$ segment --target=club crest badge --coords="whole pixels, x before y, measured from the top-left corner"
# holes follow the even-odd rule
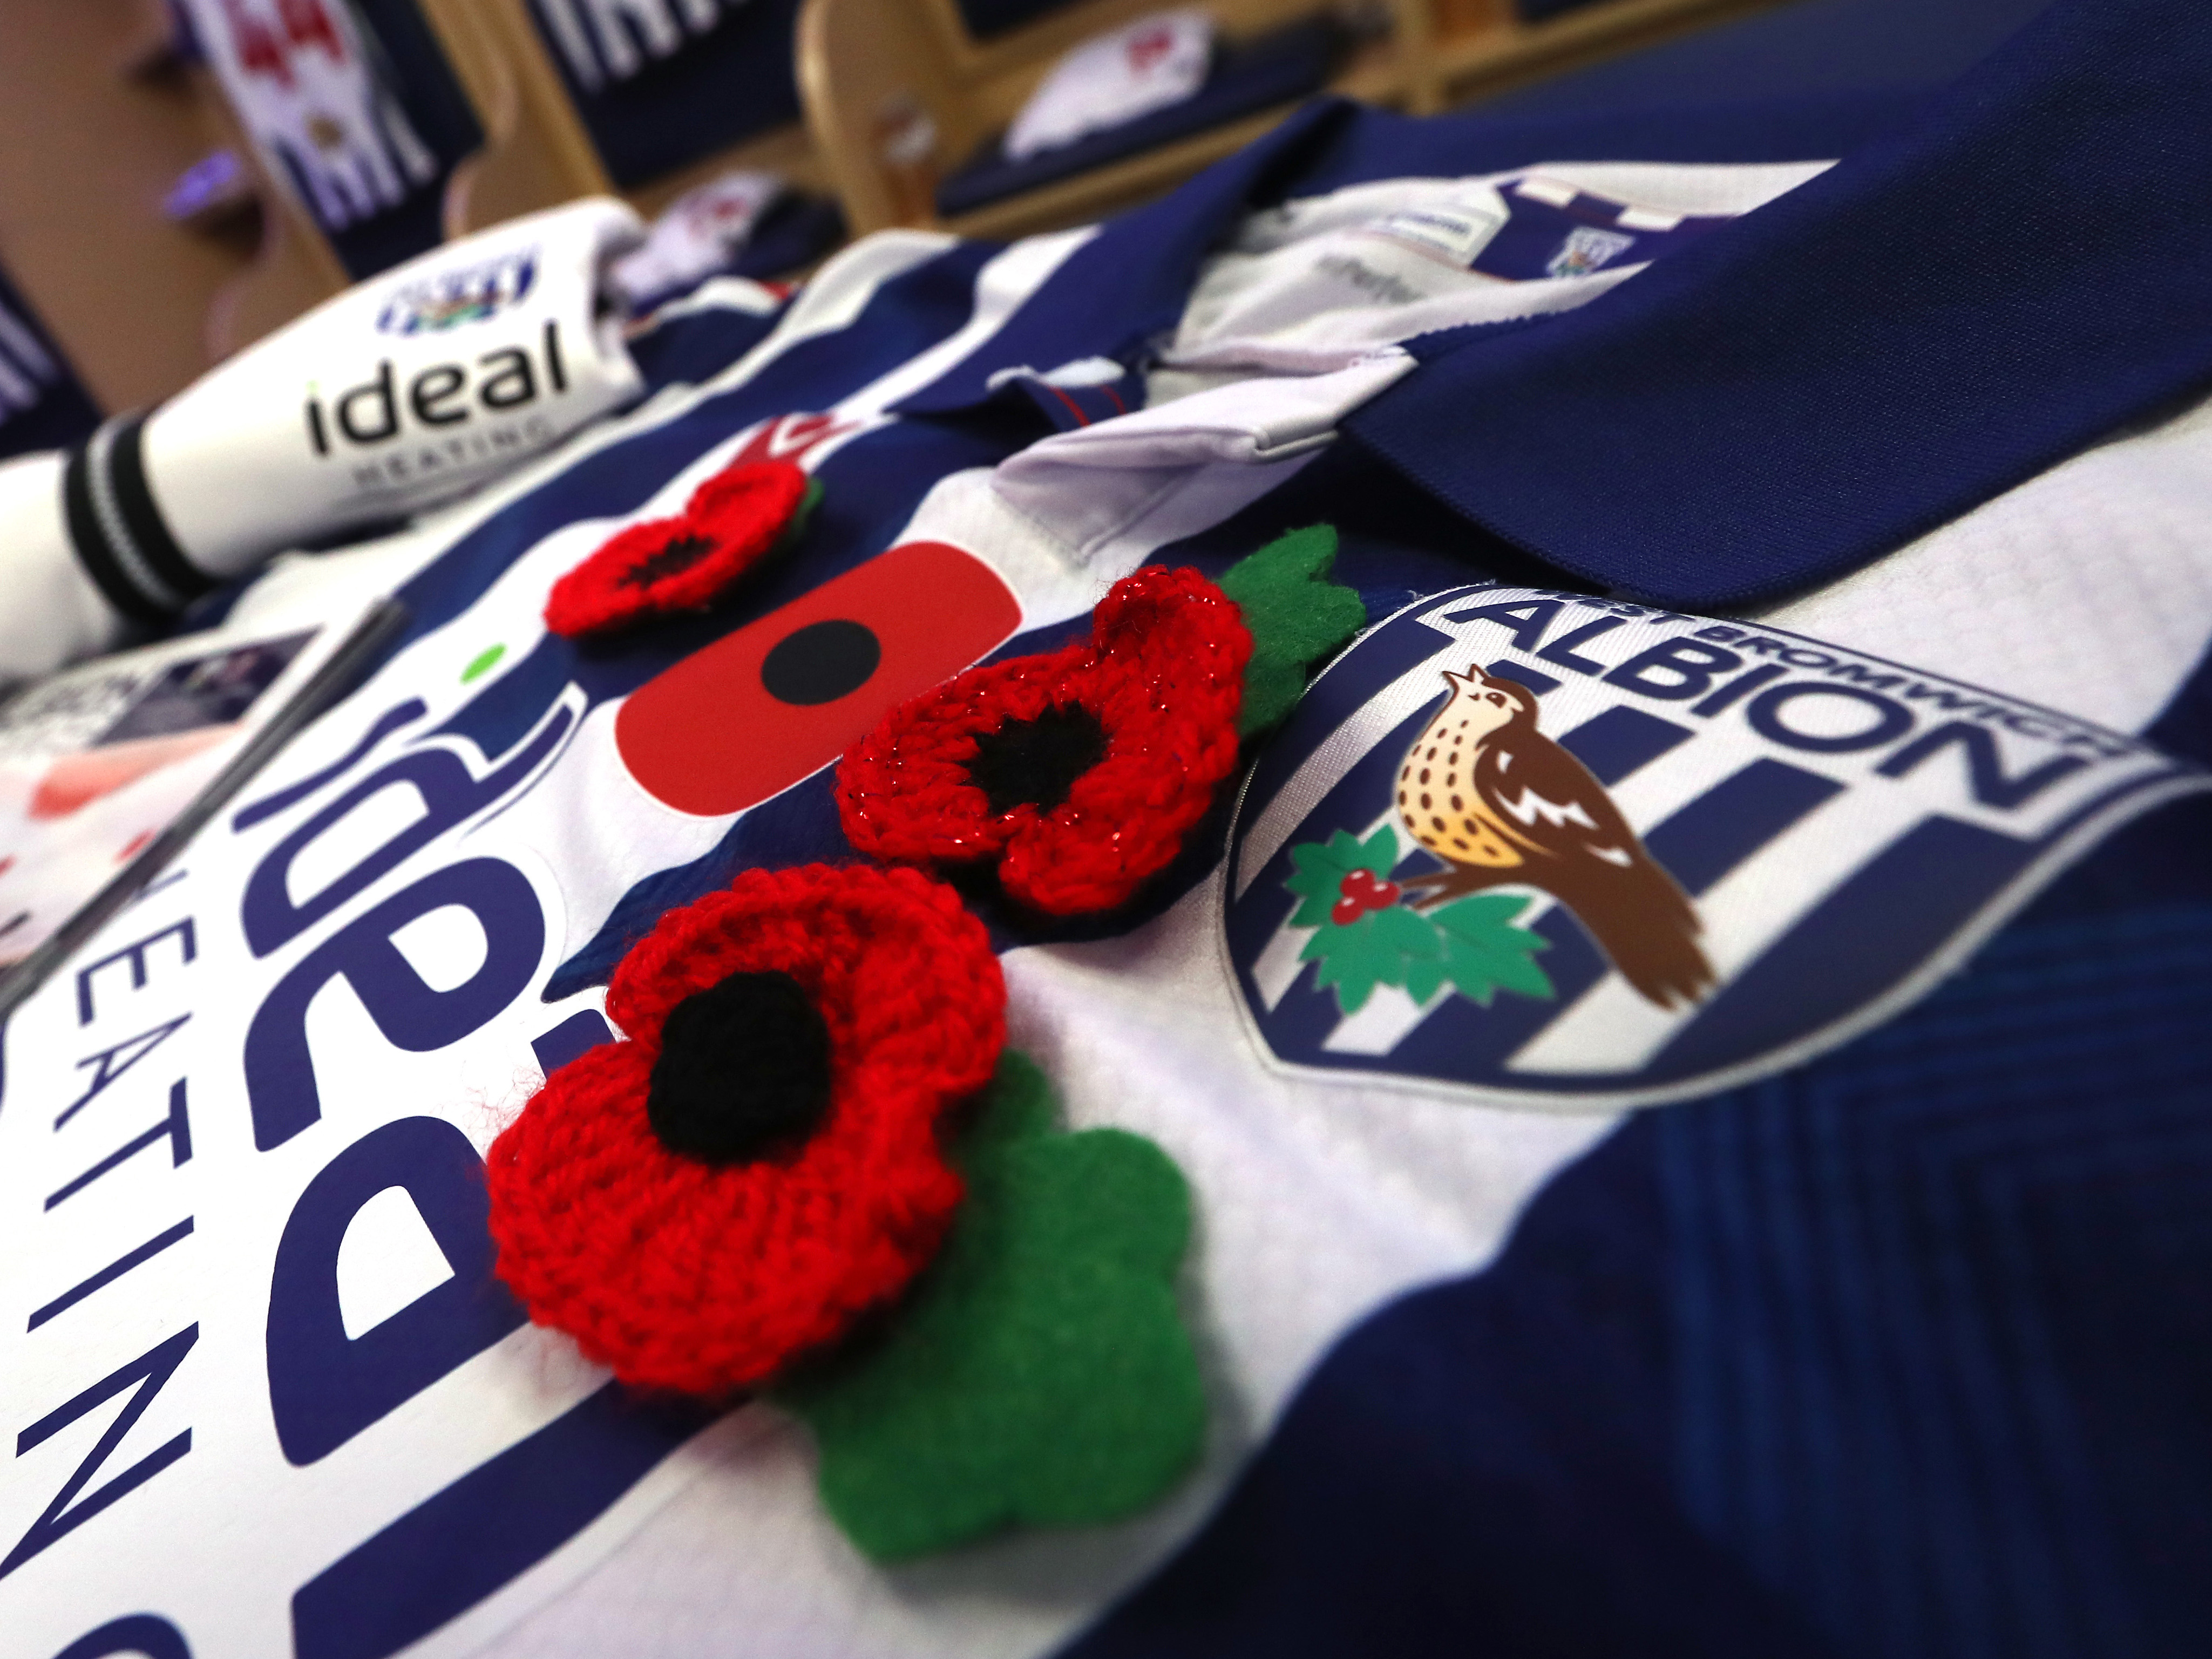
[[[1587,226],[1573,228],[1546,266],[1547,275],[1555,278],[1585,275],[1613,262],[1618,256],[1635,245],[1636,238],[1632,234]]]
[[[379,332],[404,336],[441,332],[496,316],[525,299],[535,282],[538,252],[535,246],[404,284],[393,291],[378,313],[375,326]]]
[[[1238,809],[1227,875],[1224,936],[1249,1019],[1263,1048],[1283,1065],[1467,1086],[1492,1103],[1607,1110],[1692,1097],[1796,1064],[1870,1026],[1924,991],[2072,860],[2125,819],[2212,779],[2137,740],[2057,713],[1784,631],[1558,592],[1480,586],[1425,599],[1372,630],[1322,675],[1261,758]]]

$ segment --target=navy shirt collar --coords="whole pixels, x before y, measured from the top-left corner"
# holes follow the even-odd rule
[[[1406,118],[1328,96],[1313,100],[1262,138],[1200,173],[1164,198],[1115,218],[1060,264],[973,354],[894,408],[901,415],[951,414],[990,400],[1016,370],[1042,373],[1081,359],[1112,359],[1138,368],[1155,341],[1174,332],[1204,259],[1252,210],[1374,180],[1411,176],[1449,177],[1494,173],[1540,161],[1630,160],[1702,162],[1796,161],[1835,155],[1896,125],[1920,106],[1919,94],[1884,92],[1601,118]]]
[[[1081,358],[1109,358],[1133,366],[1155,339],[1173,331],[1206,253],[1277,181],[1297,176],[1334,134],[1354,117],[1356,106],[1325,98],[1310,103],[1258,141],[1212,167],[1166,198],[1108,221],[1093,238],[1059,266],[1002,325],[972,354],[936,380],[893,407],[901,415],[947,413],[972,406],[992,397],[994,374],[1025,368],[1042,372]]]
[[[2212,128],[2212,13],[2174,0],[2065,0],[1893,137],[1873,141],[1824,175],[1577,310],[1528,325],[1452,331],[1414,343],[1424,366],[1349,420],[1354,438],[1462,515],[1583,579],[1675,605],[1742,604],[1834,578],[1974,507],[2119,428],[2203,392],[2212,372],[2212,215],[2204,210],[2202,135]]]

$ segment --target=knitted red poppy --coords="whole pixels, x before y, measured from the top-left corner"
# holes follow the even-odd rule
[[[1004,1042],[1004,985],[985,932],[950,890],[915,872],[817,866],[778,872],[747,871],[728,889],[668,914],[614,971],[606,1009],[631,1040],[599,1046],[558,1069],[492,1146],[487,1165],[499,1273],[539,1322],[559,1328],[632,1385],[715,1396],[762,1380],[899,1291],[935,1252],[963,1189],[941,1154],[938,1124],[948,1108],[987,1084]],[[647,1112],[665,1049],[724,987],[787,977],[827,1028],[827,1105],[804,1139],[736,1162],[712,1163],[665,1146]]]
[[[698,486],[681,515],[638,523],[617,533],[554,585],[544,613],[550,631],[568,637],[620,626],[647,614],[703,608],[767,553],[792,520],[808,490],[808,476],[788,461],[742,461],[726,468]]]
[[[1116,583],[1095,610],[1091,640],[1060,650],[974,668],[896,708],[847,753],[839,769],[837,793],[844,830],[855,849],[890,862],[915,863],[994,859],[1006,892],[1038,910],[1064,915],[1115,908],[1173,859],[1237,761],[1242,681],[1253,641],[1235,604],[1195,570],[1149,567]]]

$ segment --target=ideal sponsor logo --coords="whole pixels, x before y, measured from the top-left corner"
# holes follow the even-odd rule
[[[1924,990],[2080,853],[2128,817],[2212,780],[2135,739],[2057,712],[1784,631],[1541,590],[1474,587],[1424,600],[1374,630],[1318,681],[1254,773],[1233,837],[1225,935],[1249,1018],[1267,1049],[1286,1064],[1468,1085],[1492,1101],[1569,1109],[1632,1105],[1692,1096],[1794,1064],[1873,1024]]]
[[[535,408],[543,398],[564,392],[568,387],[558,321],[549,319],[542,328],[536,353],[520,345],[502,347],[467,360],[437,362],[416,370],[402,384],[392,358],[381,359],[368,379],[325,398],[319,384],[310,381],[302,416],[311,447],[317,456],[355,460],[357,484],[365,489],[404,485],[428,472],[514,456],[550,438],[554,428]]]
[[[379,312],[375,325],[379,332],[408,336],[426,332],[441,332],[494,317],[523,300],[534,284],[538,252],[535,246],[490,260],[407,283],[395,289]]]
[[[480,651],[459,679],[482,685],[457,707],[413,696],[356,723],[344,751],[240,807],[205,836],[193,872],[172,872],[81,966],[43,992],[39,1044],[11,1052],[5,1080],[19,1157],[0,1162],[0,1195],[31,1219],[37,1269],[15,1277],[25,1330],[4,1391],[21,1427],[12,1483],[0,1489],[0,1595],[36,1620],[36,1651],[388,1656],[411,1650],[562,1550],[588,1550],[592,1524],[719,1414],[691,1401],[641,1401],[535,1331],[495,1274],[480,1149],[521,1053],[545,1073],[614,1035],[595,1006],[547,1010],[544,969],[566,934],[561,890],[523,837],[477,835],[559,770],[600,695],[631,708],[611,761],[647,780],[725,791],[714,811],[757,805],[828,764],[891,703],[992,650],[1021,620],[1011,591],[975,556],[945,544],[902,544],[666,669],[577,684],[564,646],[549,682],[524,663],[485,684]],[[877,639],[877,665],[831,702],[781,700],[763,654],[818,648],[823,622]],[[801,455],[854,429],[829,414],[763,422],[738,454]],[[950,585],[969,593],[965,634],[925,625]],[[192,1524],[204,1515],[259,1516],[258,1530]],[[355,1504],[364,1468],[378,1472],[374,1503]]]
[[[57,1652],[74,1625],[78,1651],[392,1654],[569,1538],[701,1425],[699,1413],[633,1409],[613,1386],[582,1373],[532,1397],[501,1440],[406,1422],[402,1411],[527,1323],[493,1274],[480,1157],[470,1137],[405,1085],[410,1058],[442,1054],[502,1019],[512,1034],[544,1022],[529,990],[559,926],[546,878],[481,850],[433,852],[465,824],[479,823],[544,775],[574,730],[583,698],[568,691],[501,754],[421,727],[430,711],[419,697],[386,710],[342,758],[234,814],[231,832],[259,846],[243,889],[210,913],[186,871],[173,871],[134,902],[161,909],[46,990],[40,1050],[9,1070],[21,1158],[7,1169],[8,1195],[43,1231],[9,1397],[27,1415],[15,1480],[0,1496],[0,1591],[45,1629],[37,1652]],[[219,1616],[196,1594],[173,1504],[270,1516],[291,1505],[283,1551],[257,1550],[250,1574],[226,1578]],[[527,1467],[538,1538],[425,1595],[406,1562],[466,1557],[465,1540],[513,1525],[511,1480]],[[327,1497],[349,1482],[346,1450],[382,1428],[377,1458],[422,1502],[357,1516]],[[210,1080],[199,1000],[252,1006],[242,1050]],[[611,1034],[597,1013],[575,1013],[532,1045],[544,1070]],[[312,1009],[337,991],[362,1021],[338,1059]],[[266,1255],[246,1274],[210,1274],[204,1254],[246,1240]],[[427,927],[446,940],[477,939],[478,960],[453,974],[453,950],[409,950]],[[361,1079],[382,1074],[385,1116],[362,1122]],[[570,1476],[579,1463],[619,1471],[611,1485]],[[416,739],[392,755],[383,745],[412,726]]]

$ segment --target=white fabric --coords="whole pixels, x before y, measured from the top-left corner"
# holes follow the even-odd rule
[[[635,395],[641,382],[600,291],[604,263],[641,235],[637,216],[612,199],[594,198],[518,219],[435,250],[342,294],[220,366],[161,409],[147,424],[144,454],[149,480],[173,533],[193,560],[212,574],[234,574],[298,540],[420,509],[480,483]]]
[[[1154,14],[1073,48],[1062,58],[1020,109],[1008,130],[1003,148],[1008,158],[1018,161],[1187,100],[1198,91],[1206,79],[1212,46],[1213,23],[1204,11],[1185,10]]]
[[[746,246],[762,215],[782,195],[786,185],[779,174],[735,169],[683,194],[654,220],[641,246],[614,261],[610,272],[615,287],[633,307],[680,288],[686,288],[722,266]]]
[[[133,989],[126,965],[106,969],[94,1018],[80,1028],[71,975],[59,977],[9,1023],[0,1209],[34,1228],[0,1280],[3,1328],[179,1214],[196,1216],[195,1234],[47,1325],[0,1370],[0,1420],[23,1425],[191,1317],[199,1342],[117,1455],[116,1468],[191,1425],[195,1449],[0,1589],[0,1626],[31,1655],[56,1652],[107,1608],[156,1607],[189,1631],[195,1651],[254,1659],[289,1654],[293,1589],[427,1495],[537,1430],[605,1380],[550,1332],[518,1330],[321,1462],[289,1467],[261,1409],[269,1261],[305,1182],[374,1127],[430,1112],[484,1146],[538,1082],[529,1041],[600,995],[541,1003],[544,978],[634,878],[720,838],[731,819],[689,817],[621,793],[610,749],[587,720],[505,805],[486,809],[348,902],[343,922],[460,858],[496,857],[525,873],[544,911],[548,942],[532,983],[477,1031],[441,1051],[400,1053],[341,986],[307,1015],[325,1116],[270,1152],[252,1148],[238,1057],[261,999],[325,933],[254,957],[236,926],[245,876],[326,796],[244,831],[213,829],[186,855],[187,878],[149,897],[87,950],[86,962],[192,916],[199,955]],[[863,1562],[822,1513],[805,1433],[767,1407],[747,1407],[692,1441],[562,1549],[411,1650],[417,1659],[699,1659],[1028,1655],[1063,1639],[1189,1535],[1319,1355],[1360,1316],[1406,1289],[1490,1261],[1528,1197],[1613,1121],[1520,1112],[1355,1075],[1285,1077],[1246,1036],[1219,945],[1220,872],[1153,923],[1119,939],[1009,952],[1012,1040],[1054,1077],[1073,1124],[1122,1124],[1158,1139],[1192,1179],[1199,1224],[1188,1284],[1211,1408],[1206,1462],[1167,1504],[1122,1526],[1008,1539],[890,1571]],[[2212,634],[2212,585],[2195,568],[2186,511],[2212,484],[2212,404],[2057,468],[1875,567],[1776,613],[1790,626],[2134,727],[2150,717]],[[1419,301],[1342,314],[1299,343],[1313,368],[1256,368],[1143,411],[1040,442],[1004,465],[939,479],[895,540],[940,540],[974,553],[1016,593],[1027,626],[1073,615],[1155,548],[1222,521],[1311,461],[1343,415],[1406,370],[1386,341],[1425,312]],[[282,561],[240,608],[313,604],[319,587],[404,576],[520,494],[617,441],[661,427],[856,319],[881,285],[945,250],[946,239],[894,232],[833,260],[764,342],[710,380],[670,389],[391,538],[330,559]],[[622,519],[592,519],[549,533],[460,616],[425,635],[276,760],[257,794],[311,777],[362,742],[379,713],[419,696],[428,732],[477,694],[462,677],[490,643],[526,654],[549,586]],[[981,269],[968,325],[836,405],[818,441],[775,427],[738,434],[659,483],[635,515],[662,514],[753,435],[815,465],[986,342],[1089,235],[1082,231],[1016,243]],[[47,1217],[42,1198],[160,1111],[170,1080],[190,1073],[197,1154],[177,1169],[149,1153]],[[87,1111],[107,1140],[55,1133],[43,1104],[81,1091],[82,1054],[183,1010],[192,1022]],[[100,1427],[89,1419],[27,1454],[0,1492],[0,1537],[19,1536]],[[337,866],[378,838],[368,822],[334,828],[322,857]],[[478,776],[490,760],[450,736],[434,741]],[[1272,336],[1194,329],[1191,349]],[[410,1257],[386,1264],[390,1285],[435,1270]],[[56,489],[51,461],[0,488]],[[2106,690],[2073,671],[2094,660],[2122,682]],[[1046,377],[1097,384],[1081,359]],[[1491,285],[1537,301],[1555,284]],[[1413,210],[1377,198],[1362,222]]]
[[[636,393],[641,381],[602,293],[605,261],[639,237],[637,216],[620,203],[596,198],[522,218],[434,251],[332,299],[204,375],[149,417],[141,450],[149,486],[169,530],[197,567],[219,578],[247,572],[277,550],[368,521],[399,517],[455,496],[507,471]],[[123,629],[70,551],[59,489],[60,456],[15,463],[0,490],[0,552],[16,603],[0,621],[0,678],[37,673],[117,642]]]
[[[195,31],[232,105],[276,180],[287,191],[304,190],[313,216],[327,228],[338,229],[397,205],[436,176],[436,161],[377,71],[349,6],[339,0],[183,0]]]
[[[2212,499],[2212,402],[2203,403],[2150,429],[2097,445],[1881,560],[1820,589],[1759,612],[1761,619],[1905,663],[1940,663],[1960,678],[2132,732],[2153,721],[2205,651],[2212,626],[2212,562],[2205,556],[2205,503]]]
[[[1328,372],[1374,347],[1440,329],[1571,309],[1589,301],[1644,268],[1638,264],[1537,281],[1508,282],[1468,268],[1509,216],[1501,190],[1528,173],[1654,214],[1720,216],[1752,211],[1824,170],[1828,162],[1792,164],[1679,166],[1559,164],[1474,179],[1402,179],[1348,187],[1255,214],[1203,267],[1174,337],[1148,380],[1148,399],[1158,403],[1235,374]]]
[[[0,609],[0,684],[52,672],[68,661],[116,647],[123,640],[125,626],[75,556],[64,526],[62,497],[64,464],[61,455],[46,452],[0,462],[0,592],[7,596]]]

